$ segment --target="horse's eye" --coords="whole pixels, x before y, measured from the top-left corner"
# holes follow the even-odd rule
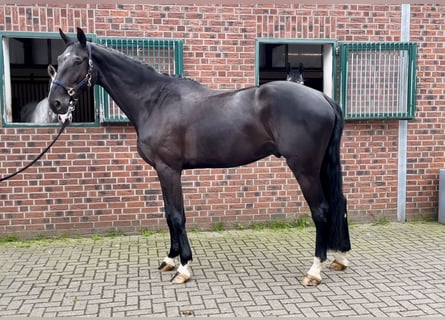
[[[82,63],[84,61],[80,58],[76,58],[74,62],[74,63],[78,65]]]

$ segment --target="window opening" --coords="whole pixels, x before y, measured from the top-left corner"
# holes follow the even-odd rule
[[[334,58],[334,49],[335,41],[325,40],[310,40],[261,39],[257,41],[257,84],[262,84],[271,81],[282,80],[286,80],[290,71],[299,70],[301,65],[304,71],[302,75],[305,85],[323,92],[332,97],[334,93],[333,78],[335,62]]]
[[[57,68],[57,57],[64,49],[64,45],[63,41],[57,38],[44,38],[11,36],[13,37],[4,36],[2,39],[3,55],[3,69],[4,73],[3,82],[3,118],[4,122],[14,124],[23,124],[27,123],[31,124],[29,116],[41,101],[45,105],[45,110],[49,110],[45,99],[49,92],[51,81],[47,71],[48,65],[51,64]],[[95,115],[94,108],[94,96],[92,90],[83,92],[76,107],[76,111],[73,115],[73,123],[94,122]],[[45,121],[37,124],[50,124]]]

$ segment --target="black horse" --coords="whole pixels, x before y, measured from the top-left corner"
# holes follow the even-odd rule
[[[303,285],[317,285],[321,279],[321,267],[327,259],[327,249],[335,250],[338,254],[331,267],[343,270],[347,265],[346,252],[350,250],[350,243],[346,211],[346,201],[342,189],[342,176],[340,158],[340,143],[344,122],[340,107],[332,100],[321,92],[287,81],[270,82],[261,86],[237,90],[212,90],[194,81],[158,73],[154,69],[119,52],[87,41],[84,32],[77,28],[77,42],[59,31],[67,46],[58,59],[58,70],[49,94],[50,108],[60,116],[62,121],[69,117],[80,91],[88,86],[98,84],[106,90],[127,116],[136,129],[138,150],[142,158],[156,170],[160,180],[171,241],[170,251],[159,268],[164,271],[175,268],[175,258],[180,255],[180,265],[171,282],[182,283],[190,278],[189,262],[193,259],[186,231],[181,176],[183,169],[200,168],[233,167],[250,163],[271,155],[284,157],[299,183],[303,194],[309,206],[316,228],[316,239],[314,263],[302,281]]]

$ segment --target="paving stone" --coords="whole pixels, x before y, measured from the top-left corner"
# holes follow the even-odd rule
[[[162,273],[156,269],[168,250],[168,234],[155,234],[151,236],[126,236],[96,240],[89,239],[59,240],[48,243],[35,243],[23,248],[14,243],[0,244],[0,316],[47,317],[89,316],[96,317],[165,316],[178,317],[205,316],[250,317],[281,316],[340,317],[389,316],[445,316],[445,226],[433,223],[405,224],[394,223],[384,226],[356,225],[351,228],[351,238],[353,249],[350,254],[350,267],[343,272],[324,269],[322,282],[317,288],[303,288],[299,282],[311,265],[315,234],[314,228],[273,231],[265,230],[257,231],[251,230],[189,233],[194,255],[192,266],[193,278],[185,285],[174,285],[168,282],[174,272]]]

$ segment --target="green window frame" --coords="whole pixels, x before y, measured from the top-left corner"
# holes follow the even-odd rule
[[[266,54],[271,54],[271,50],[265,51],[262,46],[284,45],[300,46],[309,45],[316,47],[322,45],[323,51],[323,91],[338,101],[341,105],[346,119],[350,120],[375,119],[411,119],[415,117],[416,109],[416,90],[417,44],[409,42],[379,42],[357,43],[339,43],[335,40],[329,39],[297,39],[275,38],[256,38],[255,82],[257,86],[269,79],[261,81],[261,66],[264,62]],[[273,71],[284,79],[285,69],[283,64],[282,68]],[[301,53],[293,52],[294,56],[300,54],[304,56],[304,49]],[[285,61],[288,53],[286,50],[283,54]],[[269,55],[267,59],[274,59]],[[307,74],[306,69],[303,78]],[[281,80],[278,78],[270,80]]]
[[[286,79],[287,65],[295,69],[301,61],[304,65],[304,70],[303,77],[306,85],[322,91],[329,96],[335,98],[337,94],[336,92],[335,79],[337,64],[335,52],[337,45],[337,41],[333,39],[303,39],[281,38],[257,38],[255,44],[255,84],[260,85],[265,82]],[[275,57],[273,52],[276,48],[280,49],[280,46],[282,50]],[[277,65],[272,67],[274,59]],[[316,78],[317,84],[313,83]]]
[[[97,38],[97,42],[103,45],[120,51],[151,66],[161,73],[172,74],[179,76],[183,76],[183,41],[176,39],[132,38],[115,38],[106,37],[102,38]],[[103,123],[111,123],[128,122],[128,119],[103,88],[100,88],[99,94],[101,107],[101,112],[100,121]]]
[[[49,127],[60,125],[56,123],[47,123],[41,124],[25,122],[19,122],[18,115],[26,102],[36,102],[45,97],[49,89],[50,79],[46,71],[48,63],[57,65],[57,57],[63,49],[64,45],[58,33],[42,32],[26,32],[4,31],[0,33],[0,72],[2,76],[0,79],[0,108],[2,116],[2,127]],[[86,108],[79,107],[72,126],[95,126],[99,124],[95,116],[97,110],[90,110],[89,114],[85,114]],[[85,102],[89,100],[94,101],[93,92],[89,92],[82,95],[81,102]],[[14,48],[13,42],[18,43],[23,42],[24,49]],[[34,49],[39,48],[38,52],[32,49],[25,49],[32,41]],[[87,34],[88,40],[95,41],[95,35]],[[18,59],[25,62],[13,62]],[[83,119],[89,119],[84,122]]]
[[[99,38],[94,34],[87,34],[88,39],[92,41],[124,52],[124,53],[149,64],[157,70],[163,73],[174,74],[178,76],[183,76],[183,41],[176,39],[132,38],[119,38],[105,37]],[[9,39],[16,38],[35,39],[56,41],[62,45],[57,50],[63,50],[63,43],[58,33],[32,32],[6,32],[0,32],[0,71],[2,75],[0,79],[0,109],[2,117],[2,127],[21,127],[58,126],[58,124],[43,124],[29,123],[14,121],[12,113],[17,112],[14,108],[11,101],[12,91],[9,58]],[[128,119],[114,103],[102,87],[95,86],[90,95],[92,94],[90,107],[86,106],[83,108],[79,107],[76,111],[75,117],[87,111],[92,113],[94,120],[90,122],[74,122],[72,126],[98,126],[102,123],[113,122],[128,122]],[[54,52],[54,47],[51,52],[51,58],[49,63],[56,64],[57,57],[61,52]],[[39,87],[47,86],[49,90],[49,76],[45,75],[40,82],[47,81],[48,85],[44,83]],[[46,70],[46,66],[40,65],[39,67]],[[68,36],[75,37],[76,35],[72,33]]]
[[[340,102],[346,119],[411,119],[415,117],[416,107],[416,80],[417,44],[408,42],[390,43],[342,43],[340,48],[341,92]]]

